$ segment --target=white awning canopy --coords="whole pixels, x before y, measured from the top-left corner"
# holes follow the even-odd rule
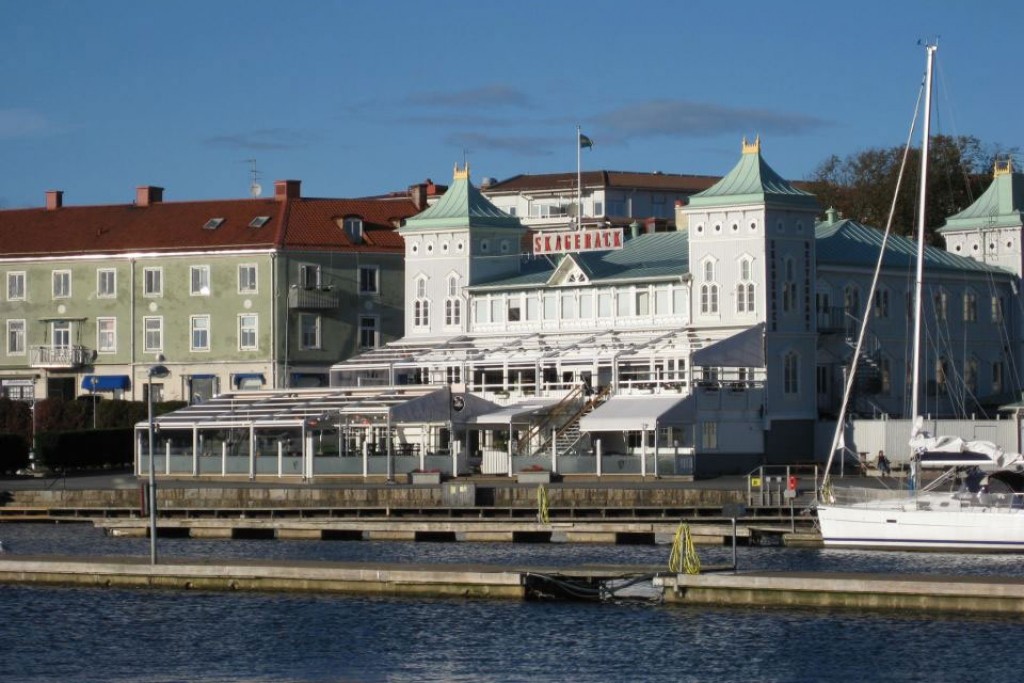
[[[613,431],[637,431],[671,425],[682,425],[693,421],[693,397],[671,396],[615,396],[591,413],[583,417],[580,422],[580,430],[592,432]]]
[[[471,424],[483,425],[506,426],[513,423],[518,424],[530,423],[533,418],[543,415],[555,404],[556,400],[534,400],[504,407],[499,410],[489,412],[485,414],[478,415],[466,421]]]

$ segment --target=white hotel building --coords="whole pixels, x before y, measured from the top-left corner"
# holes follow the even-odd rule
[[[157,468],[201,474],[392,476],[416,469],[513,475],[528,467],[572,474],[709,475],[746,472],[760,464],[808,462],[816,459],[815,423],[836,411],[850,353],[850,333],[864,314],[881,232],[822,212],[813,195],[795,188],[767,165],[757,143],[745,144],[738,164],[716,184],[690,197],[677,218],[675,231],[564,237],[560,246],[605,248],[560,252],[534,240],[519,219],[499,210],[470,182],[468,169],[456,169],[453,184],[439,201],[398,228],[405,242],[405,337],[332,367],[330,388],[286,392],[235,392],[159,419],[164,430],[182,430],[174,444],[164,443]],[[950,243],[969,253],[974,233],[999,236],[998,265],[934,248],[926,256],[928,328],[939,343],[925,367],[928,411],[937,414],[996,405],[1015,391],[1022,339],[1016,293],[1021,271],[1021,221],[1016,199],[1022,176],[1006,171],[974,206],[951,219],[944,231]],[[907,302],[913,287],[913,244],[893,237],[872,311],[876,319],[854,404],[860,414],[902,414],[905,410]]]

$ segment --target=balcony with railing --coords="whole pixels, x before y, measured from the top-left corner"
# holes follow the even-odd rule
[[[34,368],[57,369],[74,369],[88,364],[92,358],[92,350],[85,346],[37,346],[31,347],[29,365]]]
[[[339,306],[339,295],[327,287],[291,287],[288,294],[288,305],[290,309],[333,309]]]

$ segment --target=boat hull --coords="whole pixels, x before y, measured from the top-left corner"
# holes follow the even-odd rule
[[[909,498],[904,504],[819,505],[817,512],[824,545],[830,547],[881,549],[1024,553],[1024,510],[976,506],[948,509],[935,509],[929,506],[921,507],[918,501]]]

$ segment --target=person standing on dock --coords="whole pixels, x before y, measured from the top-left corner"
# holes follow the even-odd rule
[[[891,469],[889,461],[885,455],[883,449],[878,452],[876,464],[879,471],[882,476],[889,476]]]

